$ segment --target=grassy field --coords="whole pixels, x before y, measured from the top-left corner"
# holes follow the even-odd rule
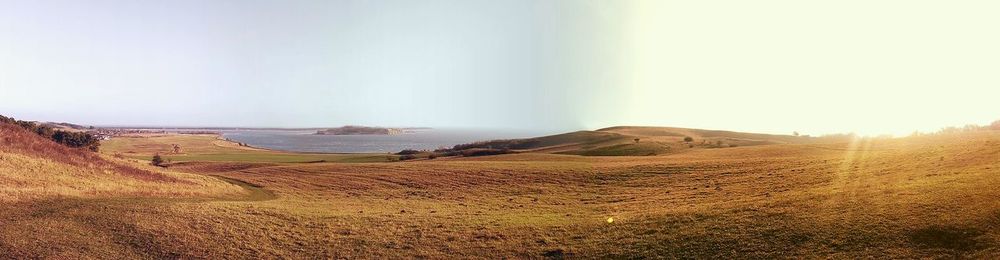
[[[657,156],[585,156],[533,153],[466,158],[443,158],[405,162],[353,163],[196,162],[174,164],[168,171],[217,177],[217,182],[244,189],[237,195],[182,198],[60,198],[0,204],[0,250],[13,257],[264,258],[909,258],[996,258],[1000,252],[1000,188],[1000,132],[977,133],[892,139],[858,139],[848,142],[761,145],[718,149],[694,149]],[[139,147],[118,147],[138,152]]]
[[[194,135],[167,134],[143,137],[126,137],[114,138],[101,143],[101,152],[108,155],[119,155],[123,157],[142,160],[150,160],[154,154],[159,154],[165,159],[174,162],[209,161],[216,162],[261,162],[284,163],[319,162],[381,162],[397,160],[397,156],[384,154],[339,154],[282,152],[243,146],[233,142],[224,140],[215,135]],[[181,146],[181,153],[174,153],[173,148],[174,144]]]

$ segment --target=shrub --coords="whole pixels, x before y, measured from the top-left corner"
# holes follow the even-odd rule
[[[74,148],[86,148],[92,151],[98,151],[100,143],[98,138],[90,133],[82,132],[72,132],[56,130],[48,126],[40,125],[33,122],[18,120],[8,117],[0,116],[0,122],[14,124],[37,134],[42,137],[50,139],[60,144]]]
[[[97,151],[99,146],[99,139],[92,135],[87,133],[81,132],[76,132],[56,131],[52,134],[51,138],[57,142],[71,147],[80,147],[87,148],[92,151]]]
[[[692,142],[695,140],[691,137],[689,136],[685,136],[687,137],[684,137],[684,142]]]
[[[513,151],[508,149],[470,149],[461,151],[461,155],[468,157],[483,156],[496,155],[513,153]]]
[[[420,153],[421,152],[416,150],[410,149],[406,149],[401,151],[395,154],[399,155],[412,155]]]
[[[152,159],[151,162],[152,165],[162,167],[164,162],[163,158],[158,154],[155,154]]]
[[[509,150],[516,149],[527,149],[538,145],[540,141],[533,139],[512,139],[508,140],[495,140],[478,142],[466,144],[462,144],[456,145],[451,149],[456,150],[464,150],[481,148],[484,149],[505,149]]]
[[[405,154],[407,155],[403,155],[399,156],[399,160],[402,161],[416,159],[416,156],[411,154]]]
[[[428,159],[436,159],[438,157],[437,154],[433,153],[432,153],[428,155]]]

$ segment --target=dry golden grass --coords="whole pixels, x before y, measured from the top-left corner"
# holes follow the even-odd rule
[[[411,162],[352,164],[193,163],[176,166],[173,170],[238,179],[261,187],[243,185],[253,195],[210,199],[66,199],[27,201],[2,205],[0,235],[0,250],[14,257],[287,258],[755,258],[996,258],[1000,241],[1000,191],[1000,132],[881,140],[858,140],[850,143],[768,145],[719,149],[699,149],[663,156],[625,157],[590,157],[544,154],[522,154],[469,158],[449,158]]]
[[[214,178],[192,174],[164,171],[154,167],[132,164],[128,162],[111,158],[103,158],[87,150],[67,148],[12,125],[0,124],[0,202],[13,202],[26,200],[64,197],[87,198],[112,197],[196,197],[234,195],[244,191],[240,188]]]
[[[154,181],[125,177],[112,169],[96,167],[92,168],[70,165],[40,158],[18,154],[0,152],[0,202],[10,202],[34,199],[62,197],[90,198],[107,197],[192,197],[236,195],[244,191],[238,187],[210,177],[176,172],[165,172],[154,169],[146,170],[158,173],[171,181]]]

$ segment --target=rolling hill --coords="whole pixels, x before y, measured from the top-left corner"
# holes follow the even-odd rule
[[[837,141],[830,138],[818,138],[805,136],[779,135],[712,130],[666,127],[617,126],[591,131],[581,131],[533,138],[504,140],[495,140],[455,146],[453,150],[484,149],[497,149],[518,152],[552,153],[591,156],[641,156],[671,154],[694,149],[705,149],[778,144],[793,144],[814,143],[820,141]]]

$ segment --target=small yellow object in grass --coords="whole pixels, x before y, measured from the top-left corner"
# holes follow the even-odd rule
[[[607,223],[611,223],[615,220],[614,219],[613,217],[609,217],[607,220]]]

